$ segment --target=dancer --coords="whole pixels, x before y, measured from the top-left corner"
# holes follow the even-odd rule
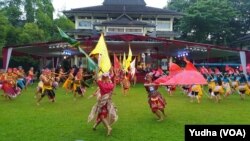
[[[34,69],[32,66],[28,72],[26,79],[26,88],[29,84],[33,84],[34,76]]]
[[[247,84],[247,80],[245,76],[244,75],[243,73],[240,77],[239,82],[239,86],[237,88],[238,93],[240,94],[241,100],[244,100],[245,98],[245,94],[250,95],[250,90]]]
[[[193,85],[192,85],[191,89],[191,93],[188,95],[191,97],[191,101],[189,102],[193,102],[195,98],[197,99],[197,103],[200,103],[201,101],[202,96],[203,94],[201,85],[197,84]]]
[[[226,91],[224,96],[225,98],[228,97],[231,93],[232,95],[232,92],[230,84],[230,78],[229,80],[228,75],[224,75],[223,80],[223,86]]]
[[[81,96],[83,96],[86,91],[86,90],[85,86],[84,88],[81,82],[83,81],[83,70],[84,69],[80,68],[77,73],[74,79],[73,87],[74,95],[74,100],[76,100],[77,93]]]
[[[99,88],[100,89],[96,91],[95,95],[99,95],[98,100],[97,98],[97,103],[93,106],[88,118],[88,122],[92,121],[95,117],[96,118],[96,122],[93,127],[93,130],[96,130],[97,126],[102,122],[105,126],[107,130],[107,134],[108,136],[110,135],[112,130],[111,125],[115,122],[117,121],[118,117],[116,109],[111,99],[114,86],[114,85],[110,79],[109,77],[109,73],[103,73],[102,76],[101,80],[97,81],[97,83]],[[99,93],[100,91],[100,94],[96,94]]]
[[[40,102],[45,95],[47,95],[49,98],[51,102],[55,102],[55,93],[52,85],[55,80],[53,79],[54,77],[52,75],[51,71],[47,69],[46,71],[45,69],[45,75],[41,76],[41,80],[43,81],[43,86],[42,93],[41,97],[37,100],[37,105],[40,105]]]
[[[154,84],[152,78],[153,80],[153,75],[152,73],[148,73],[146,76],[146,83],[145,81],[144,86],[146,90],[148,93],[148,102],[151,109],[154,114],[158,117],[158,121],[162,121],[166,115],[165,114],[164,110],[166,103],[166,101],[164,97],[162,97],[162,95],[157,91],[158,87],[158,86]]]
[[[1,78],[3,79],[2,82],[2,88],[4,92],[4,97],[10,100],[13,98],[14,98],[20,94],[21,93],[21,89],[20,88],[16,86],[16,78],[13,72],[12,68],[8,68],[7,73]]]
[[[37,97],[41,96],[43,88],[43,83],[42,78],[45,77],[45,73],[46,75],[45,70],[46,69],[42,69],[41,71],[42,73],[39,77],[39,79],[38,86],[37,86],[34,98],[39,98]]]
[[[68,91],[72,90],[73,84],[74,74],[73,76],[74,72],[74,68],[73,67],[70,71],[70,74],[69,72],[68,77],[64,83],[62,87],[66,89],[66,94],[68,94]]]
[[[225,90],[223,88],[222,81],[220,77],[221,76],[215,76],[215,82],[216,86],[214,87],[213,92],[214,96],[212,96],[216,99],[215,100],[217,103],[221,101],[221,94],[222,96],[225,92]]]
[[[121,83],[122,91],[123,95],[125,95],[126,96],[130,89],[130,84],[131,86],[129,79],[126,72],[125,74],[124,72]]]

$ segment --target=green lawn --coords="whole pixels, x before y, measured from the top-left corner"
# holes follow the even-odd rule
[[[167,95],[164,89],[160,87],[160,90],[167,100],[167,105],[166,109],[167,117],[163,122],[156,122],[156,117],[151,112],[147,100],[147,95],[143,86],[140,84],[130,90],[130,94],[126,96],[121,95],[121,91],[120,87],[117,88],[113,97],[113,100],[118,109],[119,120],[113,125],[112,135],[108,137],[106,135],[106,131],[102,123],[95,132],[92,129],[93,123],[87,123],[87,118],[92,106],[96,102],[96,98],[88,99],[88,97],[96,88],[89,88],[85,96],[74,101],[72,94],[66,95],[63,89],[59,88],[56,92],[56,103],[49,103],[47,96],[42,100],[40,106],[37,106],[34,97],[35,85],[30,87],[21,95],[15,99],[10,101],[0,97],[0,140],[3,141],[81,141],[138,141],[156,141],[160,140],[165,141],[180,141],[184,140],[184,124],[250,124],[250,114],[249,110],[250,104],[250,97],[247,96],[245,100],[240,100],[239,95],[233,95],[224,100],[220,103],[216,103],[208,99],[206,95],[203,96],[201,104],[191,103],[188,98],[178,91],[172,96]]]

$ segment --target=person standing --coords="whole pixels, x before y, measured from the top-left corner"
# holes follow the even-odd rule
[[[111,99],[113,90],[115,85],[114,85],[110,79],[109,73],[103,73],[102,76],[101,80],[99,80],[98,79],[97,84],[99,88],[99,91],[100,95],[97,100],[96,104],[93,106],[88,118],[88,122],[89,122],[96,118],[96,121],[93,127],[93,130],[96,130],[97,126],[102,122],[106,128],[107,130],[107,136],[109,136],[110,135],[112,130],[111,125],[117,121],[118,117],[116,109]]]

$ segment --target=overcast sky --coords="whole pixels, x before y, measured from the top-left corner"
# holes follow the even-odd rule
[[[102,4],[104,0],[51,0],[53,1],[53,5],[55,9],[55,16],[56,16],[58,12],[65,10],[69,10],[75,8],[86,7],[100,5]],[[167,4],[167,0],[145,0],[145,1],[147,5],[148,6],[160,8],[162,8]]]

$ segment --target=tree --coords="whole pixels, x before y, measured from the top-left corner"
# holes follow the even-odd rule
[[[6,0],[5,3],[6,7],[2,8],[6,11],[6,16],[7,16],[10,23],[14,26],[20,26],[20,22],[22,13],[21,8],[22,0]]]
[[[53,12],[54,10],[51,0],[37,0],[37,1],[36,5],[37,3],[36,16],[36,22],[40,29],[44,30],[45,35],[46,37],[46,41],[49,41],[52,37],[54,33],[53,26]]]
[[[23,44],[32,43],[44,41],[45,38],[44,31],[40,29],[39,28],[35,23],[26,23],[21,34],[19,36],[19,43]]]
[[[1,30],[0,35],[0,48],[2,48],[6,43],[6,39],[9,26],[8,20],[7,17],[2,13],[4,12],[0,12],[0,32]]]
[[[29,24],[30,23],[35,21],[35,1],[33,0],[25,0],[24,5],[24,9],[26,13],[26,20]]]
[[[191,3],[186,9],[185,7],[184,16],[180,21],[179,25],[179,29],[182,33],[182,39],[188,40],[189,41],[202,42],[207,43],[222,44],[226,45],[232,37],[233,35],[233,31],[234,31],[230,25],[234,20],[235,22],[235,17],[237,17],[237,10],[232,7],[231,3],[227,0],[219,0],[221,1],[213,0],[200,0],[198,1],[191,1],[193,2],[192,6]]]
[[[235,34],[236,38],[238,38],[244,35],[248,32],[250,31],[250,9],[249,11],[250,5],[250,1],[248,0],[230,0],[234,8],[236,8],[236,10],[240,13],[236,18],[235,22],[232,23],[232,27],[238,28],[235,30]]]
[[[59,33],[58,32],[57,26],[58,28],[59,26],[62,30],[66,31],[69,30],[74,29],[74,25],[75,27],[74,23],[65,16],[59,16],[58,18],[54,20],[54,29],[52,30],[54,30],[53,34],[54,32],[52,39],[55,40],[61,40],[61,37]]]

